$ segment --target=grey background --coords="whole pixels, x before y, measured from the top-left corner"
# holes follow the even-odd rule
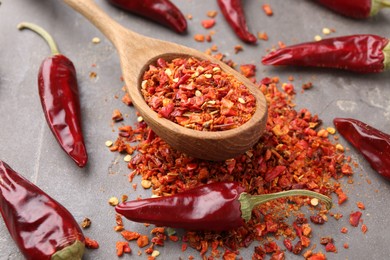
[[[136,192],[127,181],[128,170],[121,155],[109,151],[104,144],[106,140],[115,140],[117,125],[112,126],[111,117],[113,109],[118,108],[126,114],[125,123],[135,122],[134,110],[126,107],[116,96],[122,97],[119,62],[115,49],[88,21],[65,5],[62,1],[36,0],[1,0],[0,11],[0,158],[40,187],[67,208],[80,223],[85,216],[92,220],[92,225],[84,234],[100,242],[99,250],[86,250],[85,259],[116,259],[115,242],[122,237],[112,230],[115,225],[114,210],[107,202],[110,197],[126,194],[133,198],[140,194],[147,198],[151,191],[145,191],[139,186]],[[126,27],[145,35],[178,43],[204,51],[215,43],[221,52],[238,64],[253,63],[257,65],[257,79],[267,76],[279,76],[284,83],[290,75],[295,76],[294,84],[297,91],[296,103],[298,109],[306,107],[314,114],[318,114],[326,126],[332,126],[333,117],[354,117],[388,133],[390,128],[390,73],[367,75],[330,70],[291,68],[266,68],[259,63],[266,50],[282,41],[287,45],[312,40],[316,34],[327,37],[359,33],[371,33],[386,36],[390,35],[390,10],[383,10],[374,18],[362,21],[348,19],[320,7],[310,0],[281,0],[267,1],[261,0],[243,1],[249,27],[252,32],[266,31],[269,36],[269,42],[259,41],[256,46],[247,45],[238,40],[219,12],[212,43],[199,43],[192,40],[195,33],[208,33],[200,24],[208,10],[218,10],[216,2],[207,0],[172,0],[186,14],[192,14],[193,19],[188,21],[189,29],[187,35],[179,35],[164,27],[116,9],[102,0],[97,0],[98,4],[112,17]],[[390,255],[388,243],[390,204],[388,200],[390,189],[389,183],[375,173],[357,152],[352,149],[348,154],[360,165],[355,169],[354,184],[342,186],[349,196],[348,202],[341,206],[336,205],[332,211],[345,215],[339,222],[332,218],[323,226],[313,226],[313,243],[317,244],[315,251],[324,251],[323,245],[319,245],[319,237],[332,235],[339,253],[327,253],[328,259],[388,259]],[[84,132],[89,155],[89,162],[87,168],[79,169],[60,148],[46,125],[37,93],[37,71],[42,60],[49,55],[49,49],[42,39],[30,31],[18,31],[15,26],[22,21],[34,22],[48,30],[58,42],[61,51],[73,61],[77,70],[81,98]],[[3,222],[0,220],[0,259],[23,259],[8,233]],[[189,248],[185,253],[180,250],[181,243],[166,242],[166,246],[157,249],[162,253],[157,259],[187,259],[190,254],[200,259],[199,253]],[[357,228],[349,227],[348,214],[357,210],[356,201],[362,201],[367,205],[362,217],[369,230],[365,235]],[[150,232],[141,225],[124,221],[127,229],[144,233]],[[275,16],[267,17],[260,8],[263,3],[271,3]],[[256,241],[247,249],[242,249],[240,256],[250,260]],[[133,253],[122,258],[146,259],[146,255],[137,256],[138,247],[132,242]],[[310,81],[314,84],[313,89],[300,93],[301,85]],[[336,33],[325,36],[321,32],[323,27],[334,28]],[[240,43],[244,48],[243,52],[234,55],[234,47]],[[286,259],[298,259],[303,258],[286,252]],[[346,225],[350,231],[346,234],[341,234],[339,229]],[[93,37],[100,37],[101,43],[96,45],[91,42]],[[98,74],[94,80],[89,76],[92,71]],[[343,249],[343,243],[349,243],[350,249]],[[342,139],[341,144],[349,146]]]

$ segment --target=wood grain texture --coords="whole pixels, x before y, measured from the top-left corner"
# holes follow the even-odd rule
[[[173,43],[147,37],[136,33],[125,28],[105,14],[92,0],[64,0],[65,3],[84,16],[102,32],[114,45],[119,55],[122,72],[129,94],[137,111],[141,114],[145,121],[153,130],[156,134],[173,147],[193,157],[210,160],[225,160],[243,153],[252,147],[259,139],[264,131],[267,118],[267,107],[265,98],[261,91],[249,80],[238,72],[222,62],[197,50]],[[189,57],[191,56],[200,59],[209,60],[220,65],[225,72],[233,75],[240,81],[245,84],[256,98],[256,111],[250,120],[241,126],[231,130],[211,132],[193,130],[185,128],[171,121],[161,117],[147,105],[141,93],[140,88],[143,74],[150,64],[155,64],[157,59],[162,57],[168,61],[178,57]]]

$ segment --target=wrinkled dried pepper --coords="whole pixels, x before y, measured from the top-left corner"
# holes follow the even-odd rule
[[[16,172],[8,165],[4,162],[0,160],[0,211],[7,228],[11,236],[21,251],[28,260],[53,260],[57,259],[70,260],[81,260],[85,246],[85,239],[80,227],[69,211],[59,203],[35,185]]]
[[[18,25],[19,29],[28,29],[32,30],[44,38],[51,48],[52,56],[43,60],[40,67],[38,77],[38,90],[44,114],[48,125],[53,134],[63,150],[70,156],[79,167],[83,167],[87,164],[88,158],[81,125],[81,118],[79,94],[76,72],[74,65],[67,57],[59,53],[57,46],[52,37],[42,28],[34,24],[28,23],[22,23]]]
[[[380,131],[367,124],[355,119],[347,118],[335,118],[334,123],[338,132],[360,152],[370,164],[372,168],[384,177],[390,180],[390,135]]]
[[[253,34],[249,32],[244,12],[242,7],[241,0],[216,0],[222,13],[228,23],[238,37],[245,42],[250,43],[257,43],[257,38]]]
[[[332,10],[345,16],[358,19],[362,19],[371,17],[376,15],[382,8],[386,7],[390,7],[390,2],[386,0],[317,0],[317,2],[326,7]]]
[[[170,196],[123,202],[115,207],[116,212],[133,221],[177,228],[183,228],[189,230],[207,230],[218,231],[229,230],[243,226],[251,217],[253,208],[268,201],[291,196],[311,196],[326,202],[328,209],[331,207],[331,199],[328,197],[319,193],[307,190],[291,190],[275,193],[252,196],[245,192],[245,190],[238,182],[214,182],[216,183],[207,184]]]
[[[321,67],[343,69],[356,72],[367,73],[376,73],[381,72],[389,68],[390,64],[390,47],[389,40],[380,36],[367,34],[355,35],[337,37],[325,39],[320,41],[303,43],[286,47],[272,52],[262,58],[263,65],[279,65],[302,66]]]
[[[107,0],[112,4],[122,9],[139,15],[154,21],[162,24],[170,28],[179,33],[185,32],[187,28],[187,22],[184,16],[178,7],[168,0]]]

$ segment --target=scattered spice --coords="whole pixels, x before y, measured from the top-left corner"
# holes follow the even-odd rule
[[[268,34],[265,32],[259,32],[257,35],[260,40],[268,41],[269,37],[268,39]]]
[[[358,203],[357,201],[357,207],[362,210],[365,210],[365,206],[364,203],[359,201]]]
[[[123,120],[123,116],[119,109],[114,109],[114,110],[112,114],[112,120],[116,122],[121,121]]]
[[[138,152],[127,165],[133,170],[128,179],[133,180],[134,175],[141,175],[144,180],[149,180],[152,184],[151,188],[153,196],[165,196],[181,192],[209,182],[228,181],[236,181],[245,186],[248,193],[255,195],[299,188],[304,188],[320,192],[327,195],[336,193],[341,204],[348,198],[337,181],[346,174],[341,170],[343,165],[347,163],[343,152],[336,149],[336,145],[331,142],[326,136],[322,137],[317,135],[321,121],[317,115],[312,115],[307,109],[295,110],[293,86],[285,87],[283,91],[278,88],[279,78],[263,78],[258,85],[266,98],[268,106],[268,119],[265,133],[256,145],[246,153],[235,158],[221,162],[211,162],[189,157],[173,149],[150,130],[145,122],[138,123],[130,135],[125,137],[119,135],[118,139],[121,143],[132,145]],[[217,248],[224,248],[225,252],[220,253],[222,257],[236,257],[240,248],[249,246],[254,240],[261,240],[272,235],[281,234],[292,241],[297,235],[300,239],[290,247],[294,254],[302,254],[304,247],[311,245],[310,236],[311,229],[304,217],[297,220],[294,228],[286,221],[285,217],[291,209],[295,211],[304,205],[310,205],[324,220],[327,213],[322,207],[312,207],[310,199],[291,198],[287,204],[286,200],[269,202],[265,205],[257,207],[252,213],[251,221],[244,227],[222,233],[216,232],[186,232],[181,245],[184,252],[188,246],[198,249],[203,256],[215,253],[210,245],[214,243]],[[325,259],[321,253],[312,253],[310,259]],[[254,255],[262,255],[262,247],[256,245]],[[152,240],[163,244],[164,239],[157,237]],[[163,71],[170,69],[172,75],[174,71],[167,66]],[[271,244],[267,244],[267,250],[271,251]],[[277,250],[271,254],[279,255]],[[192,93],[196,97],[195,88]]]
[[[213,27],[214,26],[216,22],[215,19],[205,19],[207,20],[203,20],[202,19],[201,24],[205,29],[209,29]]]
[[[270,5],[268,4],[263,4],[262,7],[263,10],[267,16],[271,16],[273,15],[273,11]]]
[[[195,34],[194,36],[194,40],[198,42],[204,42],[205,40],[205,35],[201,34]]]
[[[213,18],[217,16],[218,12],[215,10],[209,10],[211,11],[207,11],[207,16],[211,18]]]
[[[350,224],[355,227],[357,227],[359,223],[360,219],[362,215],[363,214],[359,211],[357,211],[352,213],[351,212],[349,219]]]
[[[364,224],[362,224],[361,229],[364,234],[368,231],[368,229],[366,225]]]
[[[206,59],[202,61],[195,58],[177,58],[170,62],[160,59],[157,62],[157,66],[151,65],[144,75],[142,85],[142,93],[148,105],[162,117],[166,118],[184,127],[197,130],[210,131],[215,131],[226,130],[238,127],[248,121],[255,111],[255,98],[245,86],[234,78],[234,76],[223,72],[219,65],[212,63]],[[238,102],[239,97],[245,100],[245,104]]]
[[[86,248],[93,249],[98,249],[99,247],[99,245],[97,241],[92,239],[88,237],[85,237],[85,244]]]
[[[131,249],[128,242],[124,241],[117,241],[116,244],[117,256],[121,256],[125,253],[131,253]]]

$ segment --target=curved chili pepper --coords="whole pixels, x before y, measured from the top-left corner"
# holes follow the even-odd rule
[[[108,2],[124,10],[131,12],[149,19],[162,24],[170,28],[179,33],[185,32],[187,28],[187,22],[184,16],[178,7],[168,0],[108,0]]]
[[[69,260],[74,260],[81,259],[84,252],[85,244],[85,239],[81,230],[78,224],[68,210],[35,185],[16,172],[8,165],[4,162],[0,160],[0,212],[11,236],[21,251],[28,260],[52,260],[56,259]]]
[[[241,3],[241,0],[216,0],[223,15],[230,26],[234,31],[239,38],[245,42],[250,43],[256,43],[258,38],[251,33],[249,31],[244,13]]]
[[[390,7],[390,2],[385,0],[317,0],[317,2],[326,7],[332,10],[345,16],[358,19],[362,19],[371,17],[376,15],[382,8],[386,7]]]
[[[251,218],[251,213],[253,208],[258,205],[276,199],[291,196],[311,196],[324,201],[330,209],[331,205],[331,199],[324,195],[312,191],[304,190],[290,190],[272,194],[254,195],[250,195],[246,193],[244,188],[235,182],[216,182],[191,189],[171,196],[145,199],[141,200],[128,201],[117,205],[115,209],[118,213],[130,220],[137,222],[153,224],[160,226],[165,226],[190,230],[204,230],[221,231],[228,230],[240,227]]]
[[[390,180],[390,135],[382,132],[358,120],[349,118],[335,118],[334,123],[338,132],[360,152],[370,164],[372,168],[378,172],[382,176]]]
[[[330,38],[314,42],[309,42],[291,46],[276,50],[263,57],[262,62],[265,65],[281,65],[304,66],[321,67],[343,69],[356,72],[367,73],[374,73],[381,72],[390,67],[390,45],[388,39],[376,35],[364,34],[359,35],[355,35]]]
[[[62,148],[75,162],[80,167],[84,167],[88,161],[88,157],[84,141],[81,125],[81,119],[79,95],[77,79],[75,68],[72,62],[65,56],[59,53],[57,46],[52,37],[42,28],[34,24],[28,23],[22,23],[18,25],[19,29],[27,28],[37,33],[47,41],[51,49],[52,56],[44,59],[40,67],[38,77],[38,86],[39,94],[43,110],[48,124],[55,137]]]

